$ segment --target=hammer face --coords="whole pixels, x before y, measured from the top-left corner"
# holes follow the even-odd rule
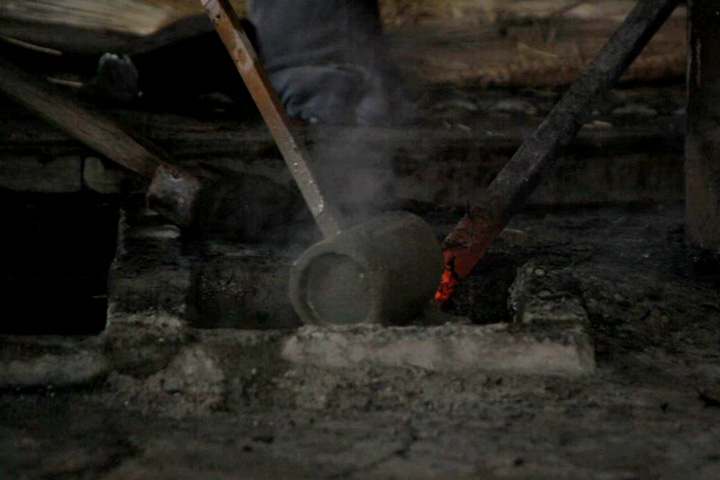
[[[148,206],[156,211],[180,227],[187,227],[192,224],[197,202],[202,186],[198,179],[186,173],[182,172],[167,165],[163,165],[157,168],[150,184],[147,195]]]
[[[388,212],[313,245],[293,264],[290,274],[289,295],[294,308],[305,324],[335,325],[369,323],[402,324],[421,312],[431,299],[442,270],[441,250],[432,228],[420,218],[407,212]]]

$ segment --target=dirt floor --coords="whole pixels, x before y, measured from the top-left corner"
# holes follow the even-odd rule
[[[4,391],[0,396],[0,478],[122,479],[153,478],[303,478],[654,479],[714,479],[720,476],[720,309],[717,271],[685,250],[683,239],[681,205],[660,206],[530,210],[514,219],[481,266],[448,307],[449,312],[467,315],[477,323],[507,319],[507,291],[519,267],[531,265],[535,273],[562,272],[562,288],[579,294],[590,319],[597,353],[598,371],[592,376],[573,379],[481,373],[460,376],[439,374],[416,369],[374,369],[328,370],[306,367],[255,370],[240,389],[231,389],[220,409],[204,414],[170,418],[159,408],[140,411],[113,395],[114,376],[77,390]],[[448,212],[424,210],[423,215],[442,232],[453,222]]]

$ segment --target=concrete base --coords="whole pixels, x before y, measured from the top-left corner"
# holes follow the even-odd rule
[[[104,378],[111,370],[111,365],[103,352],[103,343],[100,338],[48,337],[32,337],[14,336],[0,336],[0,389],[27,388],[62,388],[88,384]]]
[[[303,327],[288,339],[283,348],[283,358],[295,364],[334,368],[371,367],[419,368],[439,373],[450,374],[477,371],[490,371],[523,374],[576,376],[592,373],[595,369],[594,353],[590,339],[580,328],[538,330],[516,329],[506,323],[483,326],[468,326],[452,325],[429,327],[384,327],[370,326],[330,327]]]
[[[509,305],[514,315],[512,324],[470,325],[449,324],[431,326],[391,327],[365,326],[303,327],[288,339],[283,348],[283,357],[294,364],[328,368],[373,367],[408,367],[449,374],[480,371],[508,372],[526,374],[573,376],[590,374],[596,370],[593,343],[587,330],[589,319],[574,278],[570,271],[549,261],[531,260],[518,269],[517,277],[510,289]],[[433,315],[435,309],[429,309],[428,317]]]
[[[535,260],[521,267],[511,291],[510,305],[515,315],[514,322],[473,326],[468,319],[450,316],[432,308],[406,326],[297,327],[298,321],[286,296],[289,256],[222,244],[188,249],[182,233],[157,215],[131,203],[121,215],[118,250],[109,275],[107,329],[98,337],[72,338],[0,337],[0,389],[45,389],[93,385],[101,387],[105,402],[141,412],[178,417],[249,404],[321,405],[333,397],[330,392],[321,403],[314,385],[331,377],[336,384],[352,383],[357,371],[379,371],[390,378],[421,374],[402,392],[422,387],[427,381],[461,376],[470,378],[490,371],[498,374],[579,377],[595,371],[594,346],[586,330],[588,323],[582,300],[574,294],[572,269]],[[204,325],[201,320],[206,312],[214,313]]]

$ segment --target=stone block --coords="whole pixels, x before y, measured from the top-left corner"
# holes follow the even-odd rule
[[[156,213],[139,206],[128,205],[122,210],[119,226],[116,256],[111,266],[108,278],[109,321],[122,321],[122,313],[134,314],[141,312],[167,312],[181,319],[185,316],[187,292],[190,286],[191,276],[190,260],[182,253],[181,232],[176,226],[169,224]]]
[[[111,368],[110,364],[104,355],[102,341],[96,337],[84,339],[69,337],[38,337],[0,336],[0,389],[29,388],[61,388],[87,384],[108,374]]]
[[[448,374],[479,371],[506,372],[519,374],[573,376],[592,374],[595,370],[594,346],[587,329],[589,322],[577,280],[565,266],[553,261],[531,260],[520,268],[509,292],[509,307],[514,316],[514,322],[485,325],[452,324],[385,328],[376,326],[336,327],[303,327],[286,341],[283,348],[283,357],[294,364],[330,368],[373,367],[412,367]]]
[[[202,328],[237,328],[244,329],[295,328],[300,326],[300,321],[292,307],[287,293],[288,289],[290,266],[294,257],[284,252],[273,249],[248,249],[235,246],[219,255],[202,262],[198,262],[193,271],[192,289],[189,295],[189,321],[192,326]]]
[[[509,306],[515,322],[534,325],[553,324],[557,326],[583,327],[589,324],[589,319],[585,309],[579,283],[570,270],[551,261],[531,260],[518,269],[516,278],[509,290]]]
[[[113,373],[108,379],[108,387],[107,400],[114,404],[121,403],[127,408],[145,413],[152,413],[173,417],[184,417],[188,415],[208,413],[222,404],[226,395],[225,375],[216,358],[200,345],[190,344],[181,349],[168,363],[165,368],[157,371],[145,378],[117,373]]]
[[[82,182],[84,186],[98,193],[105,194],[117,194],[122,193],[126,190],[124,186],[134,181],[133,173],[107,160],[92,156],[85,158],[82,174]]]
[[[588,335],[580,328],[551,329],[534,327],[521,328],[508,324],[476,326],[450,324],[432,327],[386,327],[374,326],[302,327],[284,343],[282,356],[295,365],[307,365],[330,368],[385,367],[418,368],[448,374],[478,371],[489,371],[528,374],[574,376],[590,374],[595,370],[594,352]]]
[[[82,188],[81,157],[76,155],[65,155],[54,157],[38,155],[34,156],[13,156],[4,155],[0,164],[0,187],[16,191],[46,193],[71,193],[80,192]]]

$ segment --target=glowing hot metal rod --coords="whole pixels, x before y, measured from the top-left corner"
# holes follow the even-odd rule
[[[560,150],[572,140],[581,127],[580,119],[587,113],[601,94],[611,89],[678,4],[680,0],[640,0],[583,74],[565,94],[532,136],[526,140],[484,192],[479,202],[471,208],[445,239],[443,245],[444,270],[441,282],[435,295],[436,302],[441,305],[451,296],[459,282],[470,273],[492,242],[537,186],[545,173],[553,166]]]

